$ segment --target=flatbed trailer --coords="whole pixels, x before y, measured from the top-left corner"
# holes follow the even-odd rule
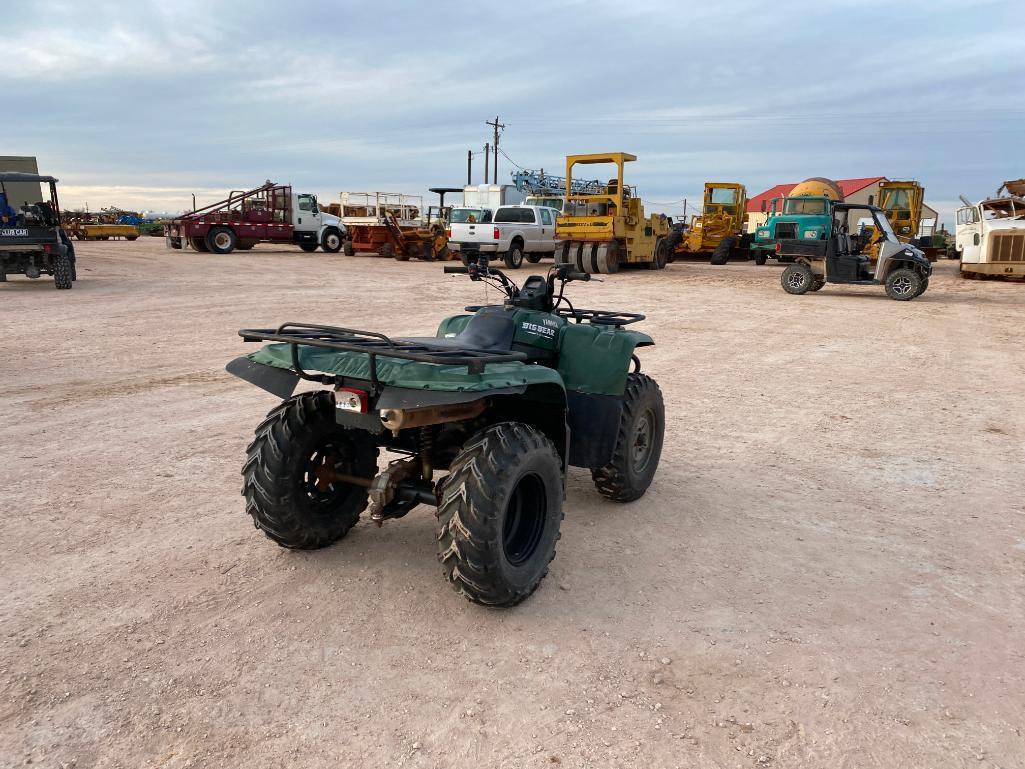
[[[131,241],[137,240],[140,234],[138,227],[125,224],[85,223],[72,223],[66,228],[69,235],[79,240],[102,240],[123,239]]]

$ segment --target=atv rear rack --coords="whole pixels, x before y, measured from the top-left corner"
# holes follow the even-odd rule
[[[377,357],[381,356],[438,365],[466,366],[469,374],[481,374],[487,364],[521,361],[527,360],[527,354],[520,352],[491,352],[461,347],[436,345],[420,341],[394,340],[380,333],[318,324],[287,322],[275,329],[242,329],[237,333],[247,342],[266,341],[290,344],[293,368],[301,378],[313,381],[322,380],[305,372],[300,364],[298,351],[299,345],[366,354],[369,360],[370,382],[375,393],[380,390],[377,368]]]

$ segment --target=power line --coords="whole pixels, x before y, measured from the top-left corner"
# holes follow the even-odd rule
[[[500,150],[501,155],[507,159],[512,165],[521,170],[527,170],[522,166],[514,161],[504,150]]]

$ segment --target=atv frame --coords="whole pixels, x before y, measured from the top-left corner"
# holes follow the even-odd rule
[[[345,535],[368,504],[375,524],[404,516],[420,503],[438,507],[439,556],[450,584],[469,599],[485,605],[511,606],[531,595],[546,574],[558,538],[568,466],[589,468],[599,494],[623,503],[643,496],[654,475],[662,447],[664,409],[658,385],[640,372],[635,348],[653,343],[648,336],[625,328],[645,317],[639,314],[574,308],[563,294],[566,282],[591,278],[559,264],[546,277],[532,276],[520,288],[484,260],[467,266],[445,266],[444,272],[464,274],[502,289],[507,297],[503,305],[475,306],[442,322],[435,337],[395,339],[376,332],[310,323],[285,323],[274,329],[241,329],[243,340],[271,342],[257,353],[232,360],[227,371],[284,399],[258,429],[243,471],[247,508],[257,527],[284,547],[308,549],[327,546]],[[292,396],[297,384],[304,380],[328,389]],[[380,470],[376,459],[381,448],[399,456]]]

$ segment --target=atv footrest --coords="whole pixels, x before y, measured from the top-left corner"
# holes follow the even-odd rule
[[[526,354],[521,352],[497,352],[451,346],[451,340],[446,339],[446,344],[433,344],[424,340],[393,340],[380,333],[325,325],[288,322],[275,329],[241,329],[238,333],[246,341],[265,341],[291,344],[292,365],[297,374],[304,379],[315,379],[301,368],[297,348],[304,346],[367,354],[369,360],[371,384],[375,390],[379,389],[376,360],[380,356],[438,365],[466,366],[470,374],[481,374],[487,364],[527,360]]]

